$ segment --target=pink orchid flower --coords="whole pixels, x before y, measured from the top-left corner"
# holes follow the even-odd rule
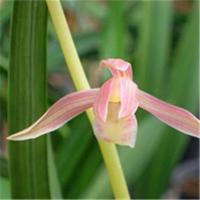
[[[23,140],[32,139],[53,131],[59,128],[74,117],[91,107],[93,107],[95,118],[94,126],[93,126],[96,137],[101,140],[122,145],[127,145],[134,148],[137,131],[137,120],[135,116],[135,113],[138,107],[139,107],[149,112],[162,121],[174,128],[186,134],[199,138],[200,132],[200,120],[189,112],[181,108],[164,102],[154,97],[139,89],[137,85],[132,80],[132,69],[130,63],[120,59],[108,59],[101,62],[99,66],[108,68],[112,72],[112,77],[104,83],[100,89],[92,89],[84,91],[75,92],[65,96],[58,101],[51,107],[31,126],[19,132],[8,137],[9,140]]]

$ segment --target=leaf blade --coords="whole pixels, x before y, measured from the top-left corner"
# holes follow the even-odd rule
[[[36,120],[38,116],[44,112],[46,108],[46,37],[47,9],[44,1],[15,1],[13,9],[11,42],[10,56],[9,75],[9,98],[8,113],[9,133],[15,132],[29,125]],[[48,164],[53,161],[48,159],[49,149],[50,148],[47,143],[47,137],[43,137],[33,141],[17,142],[10,142],[9,147],[9,161],[10,175],[12,198],[51,198],[51,193],[49,183],[49,169]]]

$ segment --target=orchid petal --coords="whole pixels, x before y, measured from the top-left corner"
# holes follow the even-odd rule
[[[101,67],[107,67],[112,73],[112,74],[114,77],[117,76],[119,77],[120,76],[124,77],[125,76],[131,79],[132,79],[132,69],[131,64],[121,59],[117,58],[109,58],[111,59],[102,60],[100,64]]]
[[[108,119],[107,119],[105,123],[97,118],[94,124],[94,131],[97,138],[109,142],[122,145],[127,145],[131,147],[134,147],[136,139],[137,127],[137,122],[136,117],[132,115],[119,119],[118,116],[118,111],[120,107],[120,103],[109,103]]]
[[[137,85],[133,82],[130,80],[126,78],[121,78],[120,83],[120,91],[121,101],[121,105],[119,113],[119,118],[125,117],[126,116],[131,115],[136,112],[136,111],[138,107],[138,102],[136,97]]]
[[[158,118],[162,121],[174,128],[186,134],[199,138],[200,134],[200,120],[198,119],[193,115],[189,112],[184,109],[178,107],[167,103],[156,98],[140,90],[138,90],[137,95],[137,97],[139,101],[139,106],[145,110],[149,112]]]
[[[94,113],[96,117],[101,119],[102,121],[106,121],[108,110],[108,104],[112,90],[112,85],[113,79],[109,79],[111,80],[106,81],[102,86],[100,89],[100,90],[97,96],[96,97],[94,105]]]
[[[93,105],[94,101],[99,90],[100,89],[91,89],[91,90],[76,92],[70,94],[65,96],[58,101],[52,106],[48,109],[46,113],[41,116],[34,124],[27,128],[19,132],[8,137],[9,140],[24,140],[36,138],[49,132],[51,132],[61,127],[62,125],[70,120]]]

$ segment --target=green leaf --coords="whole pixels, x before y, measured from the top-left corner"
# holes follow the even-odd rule
[[[109,1],[108,4],[108,8],[107,17],[103,20],[105,21],[104,28],[102,34],[102,39],[100,49],[100,57],[104,59],[106,58],[119,57],[124,58],[125,54],[125,43],[126,35],[125,6],[125,2],[121,1]],[[109,76],[109,74],[106,70],[104,74],[105,74],[104,80],[106,80]]]
[[[4,56],[0,54],[0,70],[3,70],[5,72],[3,73],[7,73],[8,67],[8,59]]]
[[[28,126],[41,116],[41,115],[46,109],[47,89],[46,70],[46,38],[47,16],[47,9],[44,1],[35,1],[14,1],[12,22],[11,43],[9,73],[9,94],[8,111],[9,133],[12,134]],[[15,142],[10,142],[9,147],[9,159],[11,190],[13,198],[23,198],[27,199],[42,198],[59,198],[60,196],[59,192],[53,194],[52,188],[58,187],[52,173],[50,173],[50,167],[53,161],[51,157],[51,148],[47,141],[47,137],[44,136],[34,140]]]
[[[4,1],[0,3],[0,14],[1,12],[0,19],[0,42],[1,46],[0,51],[1,56],[8,56],[9,42],[10,41],[9,38],[8,29],[10,22],[10,14],[12,9],[12,5],[13,1]],[[0,56],[0,60],[3,59],[1,63],[2,64],[4,59],[1,57]],[[7,62],[6,63],[7,65]]]
[[[198,78],[197,73],[198,75],[199,53],[199,28],[198,30],[199,24],[199,19],[198,6],[196,6],[194,11],[193,11],[189,17],[188,21],[185,25],[182,35],[175,51],[175,52],[172,65],[172,76],[170,84],[171,95],[171,99],[175,102],[179,102],[185,105],[184,98],[188,98],[187,97],[184,93],[185,89],[187,94],[188,93],[189,93],[188,97],[191,98],[193,95],[198,93],[197,91],[197,87],[195,87],[193,91],[189,86],[194,81],[198,86]],[[192,98],[192,102],[193,100],[195,98]],[[181,75],[180,77],[180,73],[181,71]]]
[[[113,57],[124,57],[125,41],[125,34],[124,36],[125,28],[125,24],[126,24],[124,19],[125,15],[124,2],[122,1],[110,1],[108,5],[109,5],[109,8],[107,13],[108,15],[106,19],[105,20],[105,26],[102,39],[101,50],[101,56],[102,58]]]
[[[71,181],[73,180],[74,187],[73,185],[72,188],[70,183],[69,183],[67,188],[69,188],[68,195],[67,197],[70,198],[70,197],[77,198],[81,199],[81,195],[80,195],[86,188],[87,190],[88,185],[93,178],[96,174],[96,173],[103,161],[101,155],[101,154],[97,145],[96,142],[92,141],[88,147],[87,151],[85,151],[77,166],[75,170],[75,174],[74,172],[71,177]],[[81,171],[80,169],[81,166]],[[104,170],[105,172],[105,167]]]
[[[50,194],[52,199],[62,199],[61,189],[60,187],[60,183],[58,179],[57,171],[56,170],[56,166],[54,160],[53,152],[51,142],[49,137],[47,137],[47,141],[48,155],[47,153],[48,159],[48,168],[49,166],[48,170],[49,180]]]
[[[9,180],[6,178],[0,176],[0,199],[10,199],[11,198],[10,189]]]
[[[181,37],[176,50],[173,62],[173,72],[170,86],[171,92],[171,101],[178,105],[181,105],[193,112],[197,111],[198,107],[198,93],[197,89],[198,79],[198,65],[199,61],[198,50],[199,39],[198,34],[198,10],[192,13],[187,24],[185,26]],[[161,142],[158,146],[153,158],[149,164],[146,168],[143,175],[136,184],[136,188],[137,198],[151,198],[156,199],[160,197],[166,188],[169,182],[170,174],[173,169],[175,165],[180,159],[184,152],[185,148],[188,143],[188,137],[168,127],[163,134]]]
[[[68,124],[72,133],[69,137],[62,142],[59,147],[56,154],[56,161],[58,169],[60,179],[63,187],[66,187],[67,183],[73,186],[73,184],[70,179],[71,179],[71,175],[73,178],[73,174],[79,173],[76,171],[76,167],[79,166],[79,162],[84,154],[84,153],[88,147],[91,141],[92,135],[93,134],[85,114],[80,115],[82,116],[77,117],[70,122]],[[83,130],[87,130],[85,131],[83,133]],[[66,171],[66,167],[67,165],[67,169]]]
[[[8,176],[8,170],[7,161],[4,157],[0,156],[0,176],[5,177],[7,178]]]
[[[165,68],[166,70],[167,59],[169,55],[169,51],[171,35],[170,32],[171,32],[172,10],[172,1],[143,1],[143,18],[139,27],[139,31],[138,52],[136,58],[136,78],[138,81],[140,88],[141,88],[153,94],[158,94],[164,91],[163,85],[161,86],[163,82],[164,78],[166,78],[166,73]]]

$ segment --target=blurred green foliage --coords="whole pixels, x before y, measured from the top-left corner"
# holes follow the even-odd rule
[[[162,99],[183,107],[198,115],[198,71],[199,55],[198,48],[199,40],[198,1],[157,1],[85,1],[62,1],[76,45],[87,75],[92,85],[96,85],[109,77],[107,72],[102,73],[102,81],[96,75],[96,70],[100,59],[111,57],[120,57],[133,63],[134,79],[142,89]],[[164,124],[148,114],[140,111],[137,114],[139,123],[138,138],[135,149],[130,149],[126,147],[118,147],[122,164],[132,197],[137,198],[160,198],[168,189],[169,182],[172,171],[184,154],[189,138],[168,127]],[[111,198],[112,194],[108,179],[95,137],[85,114],[82,114],[51,135],[57,170],[64,198]],[[0,81],[1,137],[1,151],[4,161],[0,160],[0,165],[7,166],[2,163],[7,159],[6,142],[5,138],[6,132],[6,114],[7,68],[9,60],[9,36],[10,18],[12,11],[12,1],[3,1],[1,5],[0,24]],[[65,94],[74,90],[71,80],[65,68],[65,62],[52,25],[49,19],[48,28],[48,46],[47,59],[48,65],[49,105]],[[0,173],[0,188],[6,188],[0,191],[0,197],[9,197],[8,179],[6,174],[6,167],[2,167],[5,173]]]

